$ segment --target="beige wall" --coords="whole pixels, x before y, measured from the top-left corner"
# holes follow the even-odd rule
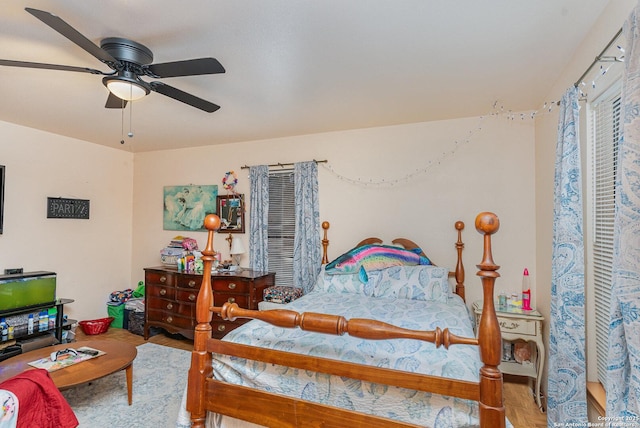
[[[455,220],[466,222],[464,259],[467,267],[468,301],[482,297],[475,266],[481,259],[481,238],[474,228],[475,215],[482,211],[495,211],[503,223],[495,239],[494,259],[502,266],[498,290],[518,291],[522,268],[529,267],[535,279],[534,239],[533,120],[513,120],[500,116],[472,118],[331,133],[181,150],[133,154],[6,123],[0,123],[0,163],[7,166],[7,184],[5,198],[5,232],[0,237],[0,268],[23,267],[25,271],[50,270],[58,273],[58,296],[77,299],[67,310],[72,318],[88,319],[106,316],[106,302],[109,292],[135,286],[143,277],[143,267],[159,264],[159,252],[177,232],[162,230],[162,186],[182,184],[219,184],[226,171],[233,169],[239,172],[238,191],[248,194],[248,173],[240,166],[328,158],[330,169],[319,166],[321,220],[330,221],[330,257],[336,257],[363,237],[375,235],[387,240],[403,236],[417,241],[437,264],[451,267],[455,264]],[[88,220],[46,219],[46,196],[90,199],[92,217]],[[346,178],[367,182],[385,180],[394,185],[381,187],[346,182]],[[190,233],[204,246],[205,232]],[[399,181],[417,170],[424,171],[411,179]],[[227,245],[218,235],[216,248]]]
[[[179,232],[162,230],[162,186],[189,184],[217,184],[222,192],[221,180],[227,170],[239,171],[238,192],[249,194],[248,170],[240,170],[240,166],[272,163],[327,159],[335,174],[319,164],[320,208],[321,220],[331,222],[329,258],[334,258],[365,237],[376,236],[388,241],[399,236],[415,240],[436,263],[453,268],[455,263],[456,219],[466,223],[464,258],[467,270],[468,302],[481,298],[480,282],[475,276],[477,263],[481,261],[482,241],[474,226],[475,216],[482,211],[494,211],[501,218],[502,228],[496,236],[494,256],[503,276],[498,283],[498,290],[520,291],[522,269],[527,266],[535,279],[534,135],[533,120],[511,120],[503,116],[489,116],[484,119],[474,118],[357,130],[180,150],[135,154],[133,222],[133,266],[131,282],[143,279],[143,267],[159,265],[159,251]],[[427,172],[384,188],[347,182],[344,177],[365,182],[394,181],[426,168]],[[207,235],[203,232],[188,233],[204,247]],[[216,249],[228,250],[223,236],[216,235]],[[248,244],[247,234],[235,236]],[[472,133],[469,144],[463,141]],[[242,263],[248,265],[248,255]],[[534,289],[534,304],[538,295]]]
[[[537,287],[539,291],[539,308],[548,321],[551,292],[551,257],[553,233],[554,173],[558,115],[557,109],[551,113],[540,116],[536,122],[535,131],[536,199],[536,237],[537,249],[536,253]],[[633,0],[611,1],[593,29],[571,59],[561,77],[547,97],[548,100],[559,100],[564,93],[582,74],[620,28],[637,2]],[[545,343],[548,343],[548,322],[544,331]],[[593,370],[589,370],[589,380],[595,380]],[[581,102],[582,109],[581,114],[584,119],[585,103]],[[583,148],[583,164],[586,160],[586,154]],[[596,75],[598,66],[591,75],[592,79]],[[593,350],[593,343],[588,343],[588,349]]]
[[[130,153],[2,122],[0,122],[0,164],[6,165],[4,232],[0,237],[0,272],[7,268],[23,267],[25,271],[49,270],[57,273],[57,297],[74,298],[75,302],[64,309],[70,317],[81,320],[106,316],[106,303],[110,292],[130,287],[132,226],[131,222],[132,198],[133,157]],[[46,219],[46,197],[90,199],[90,220]]]
[[[330,257],[335,257],[363,237],[375,235],[388,240],[402,236],[416,240],[437,263],[452,268],[455,261],[455,220],[463,220],[467,225],[464,236],[469,302],[482,296],[474,268],[481,258],[481,240],[473,225],[476,214],[486,210],[498,213],[503,226],[496,236],[494,258],[502,267],[498,288],[517,292],[522,268],[535,266],[533,183],[533,122],[488,115],[485,119],[473,118],[304,136],[182,150],[133,154],[6,123],[0,123],[0,156],[7,169],[5,232],[0,238],[1,268],[20,267],[29,270],[52,270],[58,273],[58,296],[77,299],[68,309],[70,316],[83,320],[106,315],[105,304],[109,292],[134,286],[143,276],[143,267],[159,264],[159,252],[177,232],[162,230],[162,187],[171,184],[219,184],[226,171],[233,169],[239,172],[239,192],[248,193],[247,171],[240,166],[327,158],[332,171],[319,165],[321,219],[330,221]],[[46,196],[91,199],[91,220],[46,219]],[[382,187],[348,183],[345,177],[366,183],[384,180],[394,185]],[[204,246],[205,232],[190,233]],[[426,170],[413,178],[395,182],[418,170]],[[218,235],[216,248],[227,245]]]

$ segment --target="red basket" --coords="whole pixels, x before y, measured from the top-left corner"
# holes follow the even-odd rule
[[[108,329],[112,321],[116,319],[113,317],[104,318],[92,320],[81,321],[78,323],[82,330],[86,335],[95,335],[105,333]]]

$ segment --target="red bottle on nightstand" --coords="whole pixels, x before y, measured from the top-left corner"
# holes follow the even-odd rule
[[[530,305],[531,298],[530,283],[529,273],[527,268],[525,268],[523,273],[522,288],[522,310],[530,310],[532,309]]]

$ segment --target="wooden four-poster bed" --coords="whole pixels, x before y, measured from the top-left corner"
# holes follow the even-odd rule
[[[194,427],[204,427],[206,415],[227,415],[240,420],[271,427],[399,427],[468,425],[472,419],[482,428],[501,428],[507,424],[503,400],[503,378],[498,368],[501,358],[501,335],[494,305],[494,282],[500,275],[492,257],[491,236],[500,228],[496,214],[485,212],[476,216],[475,227],[484,240],[482,261],[477,265],[483,289],[483,309],[476,336],[464,316],[450,316],[446,307],[460,305],[467,311],[464,301],[464,266],[462,262],[462,221],[455,222],[457,260],[455,271],[444,275],[448,287],[447,275],[455,278],[455,292],[442,295],[437,277],[442,273],[435,266],[391,267],[363,285],[347,276],[331,276],[322,271],[313,291],[281,309],[262,311],[245,310],[233,302],[214,308],[210,274],[214,257],[213,236],[220,223],[216,215],[208,215],[205,220],[209,238],[203,254],[204,274],[197,300],[194,346],[188,378],[186,406]],[[211,338],[211,316],[220,316],[225,319],[256,318],[220,340]],[[305,311],[329,300],[328,314]],[[411,249],[418,246],[408,239],[398,239],[393,243]],[[323,264],[326,260],[328,224],[323,224],[325,231]],[[366,314],[371,316],[346,318],[343,310],[355,315]],[[414,285],[397,282],[398,274]],[[357,244],[381,243],[375,238]],[[303,377],[299,386],[295,377]],[[421,320],[432,317],[425,325]]]

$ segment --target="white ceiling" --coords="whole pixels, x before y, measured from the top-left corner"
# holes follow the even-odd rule
[[[99,75],[61,71],[0,67],[0,120],[135,152],[198,146],[480,115],[488,113],[496,100],[513,111],[538,109],[575,49],[606,6],[609,0],[486,0],[427,1],[423,0],[191,0],[187,1],[131,0],[93,1],[12,0],[0,2],[0,59],[72,65],[110,71],[106,66],[24,10],[27,6],[56,14],[98,46],[104,37],[125,37],[146,45],[154,52],[154,63],[213,56],[227,69],[225,74],[169,78],[161,81],[222,106],[219,111],[209,114],[154,92],[125,110],[124,145],[119,144],[122,138],[122,110],[104,109],[107,93]],[[128,138],[130,116],[134,138]]]

